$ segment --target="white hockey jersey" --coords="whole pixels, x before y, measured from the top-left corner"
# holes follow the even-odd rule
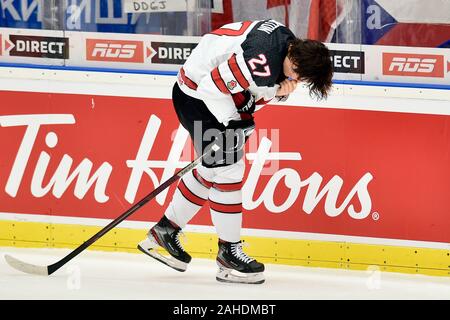
[[[294,34],[279,22],[272,20],[260,20],[239,22],[226,25],[208,34],[204,35],[199,43],[178,73],[178,84],[184,93],[195,98],[202,100],[218,121],[227,125],[228,121],[240,118],[232,96],[247,89],[254,95],[257,102],[257,110],[274,98],[280,83],[286,78],[283,72],[283,62],[287,54],[289,41],[296,39]]]

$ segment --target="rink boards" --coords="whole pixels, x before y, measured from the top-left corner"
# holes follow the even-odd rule
[[[248,143],[246,153],[246,180],[243,192],[243,235],[250,245],[246,252],[265,262],[310,266],[357,269],[377,268],[388,271],[442,275],[450,275],[450,198],[450,91],[444,90],[352,85],[337,85],[328,102],[317,103],[308,97],[305,88],[299,88],[284,104],[268,106],[256,114],[257,131]],[[180,129],[171,105],[171,87],[176,77],[37,69],[0,68],[2,80],[0,126],[0,231],[0,246],[75,247],[120,214],[192,159],[193,153],[186,130]],[[168,204],[175,185],[97,242],[93,248],[102,250],[133,251],[148,229],[159,219]],[[189,223],[186,247],[193,256],[215,258],[218,241],[206,207]]]

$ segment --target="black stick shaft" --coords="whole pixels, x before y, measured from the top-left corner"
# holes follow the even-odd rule
[[[211,148],[188,165],[179,171],[173,176],[159,186],[150,193],[143,198],[120,216],[115,219],[102,229],[93,236],[71,252],[66,256],[57,262],[53,264],[48,266],[48,275],[53,273],[79,254],[103,236],[112,229],[147,203],[172,184],[178,180],[186,173],[193,169],[197,164],[201,162],[204,157],[209,154],[209,153],[213,147]]]

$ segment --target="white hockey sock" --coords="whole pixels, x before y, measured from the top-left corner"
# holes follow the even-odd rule
[[[219,239],[229,242],[238,242],[240,239],[240,234],[242,222],[242,182],[232,183],[223,184],[215,183],[210,190],[209,197],[209,201],[211,212],[212,221],[216,229]]]
[[[184,228],[186,225],[195,215],[207,201],[209,194],[209,188],[213,185],[211,183],[201,177],[198,173],[196,169],[185,174],[179,182],[171,202],[166,210],[165,215],[168,219],[178,225],[179,227]]]

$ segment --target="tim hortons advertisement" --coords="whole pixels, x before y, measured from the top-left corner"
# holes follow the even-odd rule
[[[450,182],[450,135],[447,116],[285,106],[267,107],[256,114],[257,130],[246,145],[246,181],[243,189],[244,227],[248,228],[441,242],[449,243]],[[191,160],[194,154],[186,130],[181,130],[169,99],[158,99],[22,92],[2,92],[2,107],[0,117],[0,212],[114,219]],[[157,221],[170,201],[174,185],[129,218],[138,221]],[[199,225],[212,225],[206,206],[190,223]]]

